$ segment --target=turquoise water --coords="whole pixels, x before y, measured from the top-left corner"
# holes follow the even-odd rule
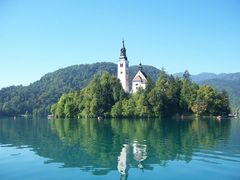
[[[223,180],[240,179],[240,119],[229,119],[218,121],[211,119],[187,119],[183,120],[169,119],[143,119],[135,120],[131,119],[119,120],[104,120],[100,121],[92,119],[72,120],[67,119],[63,120],[31,119],[19,118],[15,119],[9,118],[0,118],[0,180],[23,179],[103,179],[181,179],[214,179]]]

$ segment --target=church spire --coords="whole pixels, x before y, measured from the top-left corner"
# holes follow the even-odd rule
[[[122,47],[120,51],[120,56],[126,57],[126,50],[124,40],[123,38],[122,43]]]
[[[141,62],[140,63],[138,67],[139,70],[142,71],[143,71],[143,68]]]
[[[125,48],[124,39],[122,39],[123,48]]]

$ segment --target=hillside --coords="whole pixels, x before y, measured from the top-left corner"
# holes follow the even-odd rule
[[[103,63],[98,63],[82,65],[76,65],[60,69],[54,72],[46,74],[39,80],[33,83],[28,86],[13,86],[0,89],[0,115],[9,115],[26,114],[44,115],[49,114],[50,106],[57,101],[62,94],[73,90],[77,90],[83,88],[88,84],[95,74],[100,74],[104,71],[108,71],[110,74],[115,75],[117,74],[117,64],[112,63],[101,62]],[[156,80],[159,71],[157,68],[150,66],[143,66],[146,73],[154,80]],[[131,80],[137,71],[137,66],[131,66],[130,69],[130,78]]]
[[[44,115],[49,114],[50,106],[56,102],[62,94],[70,91],[82,89],[84,87],[88,84],[95,74],[100,74],[104,71],[108,71],[110,74],[115,75],[117,74],[117,64],[107,62],[98,63],[81,65],[75,65],[60,69],[51,73],[46,74],[39,80],[33,83],[28,86],[12,86],[0,89],[0,115],[34,114],[39,115]],[[202,73],[202,74],[190,76],[194,81],[202,85],[211,85],[215,87],[220,90],[223,88],[227,90],[230,96],[231,102],[232,107],[239,107],[240,103],[240,73],[224,74],[220,74],[218,75],[210,73]],[[143,66],[144,70],[149,77],[154,81],[156,81],[160,70],[152,66]],[[137,66],[130,66],[130,81],[138,70]],[[177,76],[182,76],[182,73],[178,73]]]
[[[240,73],[228,73],[230,74],[224,73],[219,74],[209,73],[201,73],[197,75],[193,75],[191,76],[192,80],[198,83],[198,82],[210,80],[216,79],[221,80],[230,81],[235,80],[233,81],[238,80],[240,79]]]

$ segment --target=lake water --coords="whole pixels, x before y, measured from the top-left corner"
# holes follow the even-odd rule
[[[73,120],[73,119],[58,120],[14,118],[0,118],[0,180],[6,180],[15,179],[20,180],[35,179],[112,179],[177,179],[181,178],[186,179],[195,179],[240,180],[240,119],[229,119],[218,121],[211,119],[187,119],[183,120],[169,119],[143,119],[135,120],[131,119],[119,120],[104,120],[100,121],[92,119]]]

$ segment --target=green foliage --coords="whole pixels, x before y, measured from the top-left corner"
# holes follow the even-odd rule
[[[94,117],[103,116],[107,117],[110,116],[112,106],[118,101],[122,99],[126,96],[121,86],[120,81],[116,77],[112,76],[107,72],[103,72],[102,76],[100,78],[97,74],[90,83],[83,89],[79,92],[70,93],[64,94],[56,104],[52,106],[52,112],[55,116],[60,118],[65,117],[71,118],[72,117]]]
[[[111,116],[116,118],[117,117],[121,117],[122,115],[122,110],[123,112],[122,105],[122,101],[119,101],[115,103],[115,106],[114,104],[111,110]]]
[[[112,107],[111,114],[112,117],[147,117],[151,116],[150,109],[150,105],[147,99],[147,94],[142,90],[143,91],[139,91],[136,93],[131,95],[128,99],[124,99],[118,102]]]
[[[159,74],[156,84],[152,83],[150,79],[145,90],[141,89],[137,93],[131,94],[127,96],[124,92],[118,79],[105,71],[100,78],[97,74],[88,85],[78,93],[72,93],[64,94],[60,99],[58,103],[52,106],[52,113],[57,117],[97,117],[101,116],[110,117],[108,116],[117,117],[152,117],[171,116],[177,114],[183,114],[194,113],[198,115],[226,115],[230,112],[228,96],[225,91],[219,93],[213,88],[209,86],[204,86],[200,87],[196,84],[192,82],[187,71],[184,75],[182,80],[177,77],[168,74],[162,69]]]
[[[189,71],[185,71],[185,73],[183,75],[183,79],[181,83],[182,84],[180,94],[180,109],[184,112],[190,112],[191,110],[192,103],[196,97],[196,92],[199,87],[198,86],[198,85],[191,82],[189,73],[187,72]]]
[[[212,87],[208,86],[201,86],[197,91],[197,96],[192,106],[192,111],[198,115],[206,114],[207,115],[226,115],[229,113],[230,113],[229,103],[229,99],[227,94],[226,91],[219,93]]]
[[[71,92],[67,94],[63,94],[59,100],[57,104],[52,105],[51,110],[52,113],[57,114],[57,116],[61,118],[63,117],[72,118],[76,116],[78,112],[78,105],[77,107],[78,101],[78,93],[76,92]]]
[[[118,79],[110,75],[116,74],[117,70],[116,64],[112,63],[98,63],[94,64],[71,66],[45,75],[38,81],[28,86],[13,86],[0,89],[0,115],[17,115],[21,114],[34,115],[44,115],[49,114],[51,108],[51,113],[57,114],[60,117],[67,117],[88,116],[92,117],[99,116],[106,116],[121,117],[126,116],[155,117],[172,115],[177,113],[182,114],[198,113],[192,110],[201,105],[207,104],[206,110],[202,110],[201,114],[209,114],[213,115],[226,114],[229,112],[229,99],[226,93],[218,93],[222,87],[217,87],[217,90],[212,91],[204,89],[199,90],[199,86],[195,83],[191,81],[190,75],[188,71],[183,74],[183,78],[174,77],[168,74],[163,70],[160,71],[152,66],[144,66],[145,73],[148,74],[148,84],[146,89],[134,95],[127,97],[122,89]],[[240,102],[238,96],[232,96],[239,93],[237,89],[240,83],[228,84],[226,80],[226,84],[222,83],[228,92],[232,103],[234,102],[234,110],[238,111]],[[137,68],[133,66],[130,69],[130,80],[135,75]],[[236,77],[227,79],[237,83]],[[110,74],[103,73],[104,69]],[[204,95],[210,93],[209,98]],[[84,89],[80,92],[75,92]]]
[[[128,99],[124,99],[122,102],[122,116],[125,117],[133,117],[135,114],[135,103],[133,99],[134,98],[130,98]]]
[[[160,72],[159,77],[154,88],[152,89],[148,95],[149,103],[151,104],[153,112],[153,116],[157,117],[162,116],[167,116],[172,115],[178,113],[179,109],[179,96],[181,85],[180,87],[179,79],[169,75],[162,69]]]
[[[16,115],[23,114],[27,111],[29,115],[35,115],[39,116],[46,115],[50,113],[50,109],[53,104],[57,102],[62,95],[71,91],[77,91],[85,87],[93,78],[95,74],[101,75],[103,71],[107,71],[112,75],[117,75],[117,64],[103,62],[99,63],[80,65],[76,65],[67,67],[45,75],[39,80],[33,83],[28,86],[12,86],[0,89],[0,115]],[[143,66],[147,74],[155,81],[157,77],[159,70],[151,66]],[[131,66],[129,71],[130,75],[130,80],[134,76],[137,69],[135,66]],[[116,90],[114,90],[114,99],[119,98],[118,91],[119,87],[116,86]],[[121,91],[121,99],[124,95]]]
[[[200,85],[207,85],[215,87],[218,91],[226,90],[228,92],[229,96],[230,103],[232,111],[235,112],[240,111],[240,90],[239,92],[240,86],[240,73],[232,73],[228,74],[222,74],[216,75],[210,79],[202,80],[201,79],[197,81]]]

